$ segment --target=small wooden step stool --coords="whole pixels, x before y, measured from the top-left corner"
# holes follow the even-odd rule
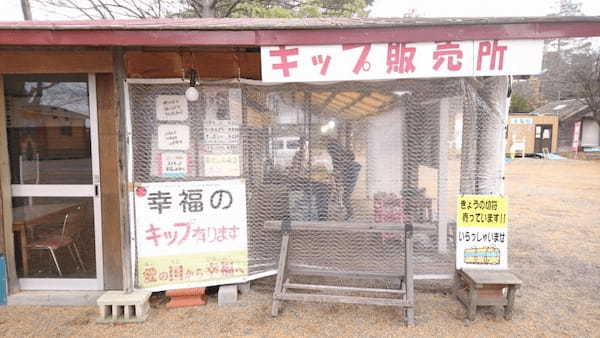
[[[520,279],[508,270],[470,270],[465,269],[457,271],[457,277],[455,281],[455,293],[458,299],[464,304],[467,309],[469,320],[475,320],[476,306],[500,306],[504,307],[504,316],[506,320],[510,320],[512,316],[516,291],[520,287],[522,283]],[[507,289],[506,295],[502,292]]]

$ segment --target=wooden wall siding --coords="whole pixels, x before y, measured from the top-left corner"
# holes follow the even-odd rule
[[[120,205],[119,194],[120,185],[118,142],[119,142],[118,128],[119,118],[114,99],[114,82],[112,74],[97,74],[97,86],[100,162],[102,216],[104,280],[105,290],[122,289],[122,279],[123,275],[122,266]]]
[[[0,73],[11,74],[26,73],[37,74],[60,73],[108,73],[112,72],[112,59],[110,51],[0,51]]]
[[[131,51],[126,53],[125,60],[128,78],[181,78],[184,70],[189,70],[191,67],[197,69],[200,79],[220,79],[233,78],[260,79],[261,70],[260,67],[260,53],[256,52],[230,52],[226,51],[210,52],[153,52]]]

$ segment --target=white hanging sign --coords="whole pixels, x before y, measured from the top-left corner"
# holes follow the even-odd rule
[[[158,135],[158,148],[161,150],[188,150],[190,146],[190,133],[189,126],[185,125],[166,124],[162,124],[157,127]]]
[[[240,154],[206,154],[203,156],[204,160],[204,176],[211,177],[238,177],[241,175],[240,168]]]
[[[261,47],[261,58],[262,78],[263,82],[301,82],[365,80],[411,78],[487,76],[538,74],[542,69],[543,40],[480,40],[476,41],[455,41],[408,43],[399,42],[331,45],[271,46]]]
[[[174,152],[165,152],[159,154],[160,158],[161,170],[158,176],[163,177],[168,177],[172,178],[177,177],[186,177],[189,173],[189,169],[188,158],[186,153]]]
[[[183,121],[188,119],[188,106],[187,101],[183,95],[158,95],[156,98],[156,108],[157,120],[162,121]]]

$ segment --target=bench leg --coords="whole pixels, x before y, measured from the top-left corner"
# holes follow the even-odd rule
[[[478,291],[475,287],[471,286],[469,288],[467,314],[467,318],[472,321],[474,321],[475,320],[477,304],[478,300]]]
[[[512,285],[508,287],[507,296],[507,304],[504,311],[504,316],[506,320],[510,320],[512,319],[514,303],[516,291],[516,286]]]
[[[272,312],[272,316],[277,316],[281,308],[282,301],[277,299],[277,296],[285,293],[283,285],[287,277],[287,262],[288,254],[289,234],[285,232],[282,236],[282,240],[279,261],[278,270],[276,279],[276,283],[273,297]]]
[[[406,325],[410,327],[415,325],[415,316],[414,307],[407,307],[409,308],[405,308],[404,313],[405,315]]]

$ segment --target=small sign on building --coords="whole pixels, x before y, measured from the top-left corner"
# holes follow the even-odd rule
[[[572,146],[572,151],[574,152],[578,152],[580,143],[581,126],[582,122],[581,121],[577,121],[574,125],[573,133]]]
[[[507,202],[506,197],[486,195],[465,195],[458,198],[457,213],[456,252],[456,269],[466,268],[473,269],[508,269],[507,238]]]

